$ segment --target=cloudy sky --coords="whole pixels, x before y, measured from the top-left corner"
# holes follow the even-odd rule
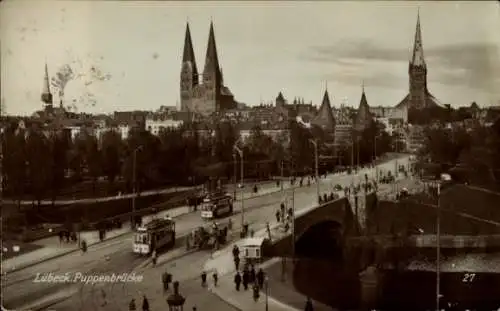
[[[76,106],[79,111],[100,112],[135,109],[156,109],[162,105],[175,105],[179,99],[179,76],[186,21],[189,20],[199,71],[203,68],[210,21],[214,20],[219,56],[226,83],[239,101],[252,105],[273,100],[280,90],[290,101],[297,95],[319,105],[326,82],[335,107],[343,101],[358,106],[363,79],[369,105],[395,106],[406,94],[408,89],[408,63],[415,30],[417,10],[420,6],[425,55],[428,66],[428,83],[430,91],[443,103],[459,106],[475,101],[481,106],[500,105],[500,11],[498,2],[377,2],[255,2],[146,2],[13,0],[0,3],[1,69],[1,97],[9,114],[29,114],[41,107],[40,98],[45,60],[49,67],[49,74],[52,78],[63,65],[70,65],[75,77],[65,86],[65,102]]]

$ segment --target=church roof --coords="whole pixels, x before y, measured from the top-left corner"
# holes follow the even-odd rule
[[[359,107],[356,116],[356,125],[363,125],[372,120],[372,114],[371,114],[369,105],[368,105],[365,92],[363,87],[362,95],[360,101]]]
[[[429,91],[426,91],[426,100],[425,98],[426,103],[426,107],[430,107],[435,106],[444,107],[444,105],[439,102]],[[394,107],[401,109],[399,108],[407,107],[409,106],[410,98],[410,94],[408,94]]]
[[[227,86],[222,86],[221,89],[221,95],[226,96],[234,96],[233,94]]]
[[[280,91],[277,97],[276,96],[276,101],[283,101],[285,100],[283,95],[281,91]]]
[[[183,63],[188,62],[190,62],[194,72],[197,73],[197,68],[196,64],[194,51],[191,37],[189,23],[187,23],[186,26],[185,38],[183,54],[183,60],[182,58]]]
[[[220,71],[220,67],[218,57],[215,37],[214,30],[213,22],[211,22],[210,25],[209,36],[206,53],[205,65],[204,70],[206,71],[210,71],[215,70]]]
[[[419,12],[417,16],[417,21],[415,34],[413,50],[411,62],[412,65],[417,66],[426,66],[425,60],[424,59],[424,55],[421,30]]]
[[[329,90],[325,90],[322,103],[318,112],[316,116],[313,121],[314,124],[318,125],[324,129],[329,130],[334,130],[335,126],[335,119],[333,115],[332,108],[330,102],[328,91]]]

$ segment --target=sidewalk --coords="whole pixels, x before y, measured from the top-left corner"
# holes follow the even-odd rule
[[[220,298],[237,309],[243,311],[265,310],[265,300],[266,302],[265,292],[261,292],[260,299],[256,302],[254,301],[251,289],[244,291],[245,290],[236,291],[233,279],[235,270],[232,252],[232,248],[235,244],[241,248],[243,240],[239,240],[234,243],[228,244],[224,249],[214,253],[211,259],[206,262],[204,266],[204,271],[212,271],[216,270],[219,276],[219,283],[217,287],[211,287],[210,290]],[[298,309],[283,303],[268,295],[268,305],[270,310],[277,311],[289,311]],[[278,240],[289,234],[289,232],[283,232],[280,225],[274,221],[270,223],[271,231],[271,236],[273,240]],[[268,235],[265,225],[261,229],[256,231],[254,237],[267,237]],[[276,259],[271,259],[255,268],[265,268],[275,263]]]
[[[75,252],[80,250],[78,243],[60,243],[58,236],[46,238],[32,243],[43,246],[42,248],[2,261],[2,271],[11,271],[20,270],[40,263],[46,261],[60,257],[70,253]],[[174,218],[189,213],[189,207],[185,206],[180,207],[168,210],[162,211],[156,214],[143,217],[143,221],[146,222],[150,221],[153,217],[162,218],[167,214]],[[131,233],[130,222],[124,222],[122,228],[116,229],[106,232],[106,237],[103,242],[118,238],[127,234]],[[87,242],[88,247],[100,243],[99,237],[97,231],[85,231],[80,233],[80,239]]]

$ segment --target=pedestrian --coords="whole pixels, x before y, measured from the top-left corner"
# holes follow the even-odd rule
[[[282,202],[280,205],[281,214],[284,218],[285,212],[285,204]]]
[[[249,282],[251,283],[255,283],[256,279],[256,272],[254,267],[252,264],[250,271],[250,275]]]
[[[168,290],[169,289],[168,286],[169,288],[168,279],[168,274],[166,271],[162,273],[162,281],[164,292]]]
[[[243,284],[244,290],[248,290],[249,278],[249,273],[247,269],[246,268],[243,272],[243,278],[242,282]]]
[[[136,311],[136,308],[135,299],[131,299],[130,303],[129,304],[129,311]]]
[[[201,284],[203,288],[204,286],[205,288],[206,284],[207,275],[205,271],[203,271],[201,275],[201,282],[202,280]]]
[[[260,296],[260,290],[257,284],[254,284],[252,290],[253,288],[253,298],[256,303]]]
[[[324,202],[327,202],[328,200],[327,194],[325,194],[327,193],[323,194],[323,198]]]
[[[62,244],[63,240],[63,231],[59,231],[58,233],[59,239],[60,244]]]
[[[192,310],[195,311],[197,311],[197,307],[195,306],[193,306]]]
[[[308,311],[312,311],[314,310],[311,298],[308,297],[306,302],[305,309],[303,310]]]
[[[218,275],[216,270],[215,270],[212,276],[213,276],[214,287],[217,287],[218,279]]]
[[[239,257],[240,252],[238,247],[239,246],[235,245],[233,247],[232,253],[234,258]]]
[[[280,212],[281,211],[277,210],[275,216],[276,214],[276,219],[279,224],[280,221]]]
[[[145,294],[143,297],[143,299],[142,310],[145,311],[150,311],[149,307],[149,303],[147,298]]]
[[[234,262],[236,271],[237,270],[239,270],[240,260],[239,255],[238,257],[234,257]]]
[[[153,249],[152,254],[152,261],[153,267],[156,266],[157,260],[157,256],[156,249]]]
[[[237,270],[235,277],[234,276],[235,287],[237,291],[240,291],[240,287],[242,280],[241,274]]]
[[[81,243],[81,248],[83,253],[85,253],[87,250],[87,242],[84,240],[82,240]]]
[[[228,223],[228,224],[227,228],[231,231],[232,231],[233,225],[231,218],[229,218]]]
[[[264,284],[264,279],[265,277],[264,272],[262,268],[261,267],[257,273],[257,282],[260,288],[262,289]]]

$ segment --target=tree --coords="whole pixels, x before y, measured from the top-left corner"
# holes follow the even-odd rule
[[[108,185],[108,192],[112,189],[114,182],[116,178],[120,173],[122,165],[122,158],[121,158],[124,148],[122,139],[118,132],[114,130],[109,130],[104,133],[102,137],[101,152],[101,158],[102,170],[103,174],[107,177]]]
[[[4,193],[7,194],[17,200],[19,206],[25,191],[26,177],[26,160],[25,137],[25,131],[17,128],[17,123],[14,123],[7,127],[2,135],[2,147],[3,155],[2,159],[3,189]]]
[[[33,196],[33,201],[37,201],[37,205],[40,206],[40,202],[47,190],[51,187],[52,179],[51,175],[52,171],[52,164],[51,153],[46,151],[50,150],[50,143],[46,136],[42,132],[41,130],[33,129],[28,132],[26,142],[27,168],[27,177],[29,181],[31,192]]]

